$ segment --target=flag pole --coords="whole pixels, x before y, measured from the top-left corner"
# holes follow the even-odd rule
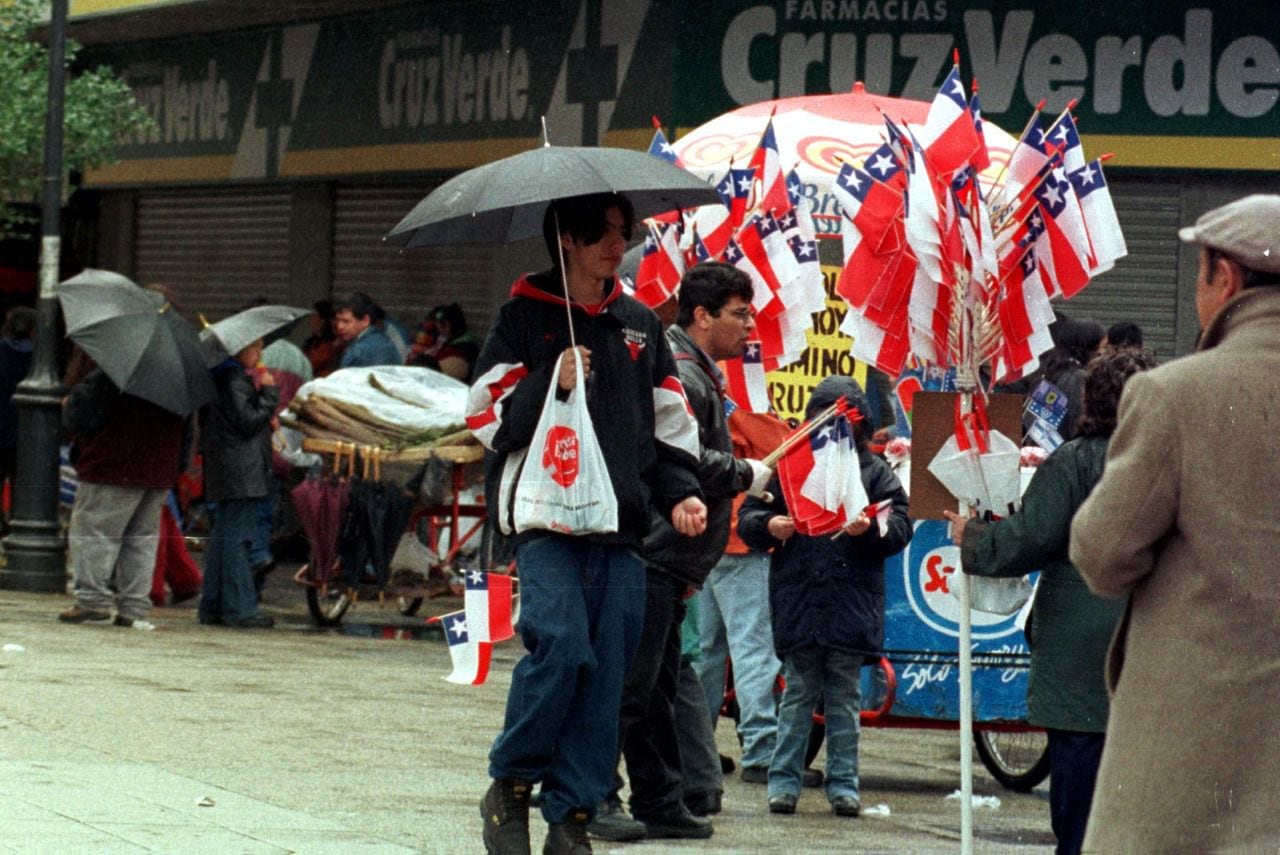
[[[961,855],[973,855],[973,749],[972,678],[972,655],[971,590],[967,574],[957,573],[955,577],[960,610],[959,621],[959,713],[961,796]],[[962,364],[957,367],[957,387],[960,392],[961,414],[973,412],[973,396],[977,378],[969,364]],[[961,518],[969,515],[969,503],[960,501],[958,509]]]

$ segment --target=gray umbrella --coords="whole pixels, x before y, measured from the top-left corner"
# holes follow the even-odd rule
[[[549,201],[610,191],[627,195],[639,219],[675,209],[722,203],[716,191],[705,181],[680,168],[646,153],[618,148],[544,146],[468,170],[446,182],[418,203],[385,238],[404,247],[475,243],[508,243],[541,235],[543,216]]]
[[[212,362],[219,362],[228,355],[234,355],[259,339],[270,339],[286,333],[302,318],[310,314],[312,310],[283,305],[269,305],[251,307],[208,326],[200,334],[200,341],[205,344]]]
[[[215,392],[194,331],[159,294],[142,288],[124,276],[108,271],[88,269],[54,287],[61,304],[69,337],[85,351],[119,389],[182,416],[187,415],[214,398]]]

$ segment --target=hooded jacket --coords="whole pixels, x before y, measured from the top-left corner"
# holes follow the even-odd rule
[[[858,452],[862,480],[870,503],[890,499],[892,503],[887,532],[882,537],[875,522],[860,536],[812,537],[796,533],[783,543],[772,536],[767,528],[770,517],[789,514],[777,478],[772,479],[768,490],[774,497],[771,502],[749,496],[739,514],[738,533],[749,547],[772,551],[769,588],[774,644],[779,657],[808,646],[827,647],[862,656],[878,656],[883,645],[885,594],[884,559],[902,550],[911,540],[912,528],[907,515],[908,498],[897,477],[882,459],[865,450]],[[825,379],[814,389],[805,415],[812,418],[842,396],[864,413],[866,401],[857,383],[850,378],[834,376]]]
[[[238,362],[229,358],[214,369],[212,375],[217,394],[215,400],[201,410],[201,447],[203,458],[205,498],[214,501],[264,497],[270,492],[271,468],[271,421],[274,415],[279,392],[276,387],[254,388],[253,382]]]
[[[734,497],[750,486],[753,476],[751,465],[734,457],[730,433],[726,423],[724,399],[717,368],[683,328],[672,325],[666,333],[687,398],[697,424],[701,449],[698,465],[698,478],[707,506],[707,528],[702,534],[690,539],[676,532],[668,517],[654,513],[642,552],[647,563],[689,585],[701,587],[711,570],[723,555],[729,536]]]
[[[586,385],[588,409],[618,503],[617,533],[584,535],[588,540],[639,547],[650,525],[649,508],[651,501],[665,517],[682,498],[701,495],[697,481],[698,436],[661,324],[653,312],[624,293],[615,280],[606,280],[604,301],[594,306],[566,302],[558,270],[522,277],[513,284],[510,300],[500,308],[476,365],[476,379],[468,396],[467,425],[486,448],[486,501],[491,519],[496,526],[503,511],[498,500],[502,467],[508,455],[530,445],[560,353],[571,347],[567,317],[571,315],[576,343],[591,351],[591,368]],[[516,543],[533,533],[527,532],[514,538]]]

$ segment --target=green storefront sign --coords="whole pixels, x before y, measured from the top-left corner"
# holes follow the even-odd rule
[[[553,3],[515,1],[438,4],[206,37],[93,48],[85,58],[120,69],[158,125],[145,139],[126,140],[124,162],[91,175],[95,184],[161,183],[455,170],[523,149],[538,140],[544,116],[554,143],[644,146],[652,115],[685,130],[739,104],[794,95],[846,90],[859,79],[873,92],[929,99],[959,50],[963,75],[978,79],[985,116],[1016,134],[1041,98],[1053,114],[1072,101],[1090,150],[1119,152],[1118,165],[1187,168],[1280,169],[1280,6],[1215,8],[1193,3],[1112,3],[1100,8],[1063,3],[994,2],[962,4],[947,0],[780,0],[764,3],[593,0]]]

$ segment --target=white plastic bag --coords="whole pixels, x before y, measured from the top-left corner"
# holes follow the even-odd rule
[[[1018,446],[999,431],[991,430],[988,435],[988,451],[980,453],[976,447],[961,448],[956,435],[947,438],[927,468],[956,499],[969,504],[977,512],[989,510],[1002,517],[1010,516],[1020,505],[1021,486],[1020,453]]]
[[[516,533],[538,529],[572,534],[617,532],[617,504],[608,470],[586,406],[586,394],[580,355],[575,349],[574,356],[577,367],[577,383],[563,401],[557,395],[560,359],[556,364],[541,414],[522,465],[518,464],[512,503],[512,519]]]
[[[1025,577],[989,577],[969,576],[971,609],[1006,616],[1020,611],[1034,593],[1032,586]],[[957,593],[953,587],[952,594]]]

